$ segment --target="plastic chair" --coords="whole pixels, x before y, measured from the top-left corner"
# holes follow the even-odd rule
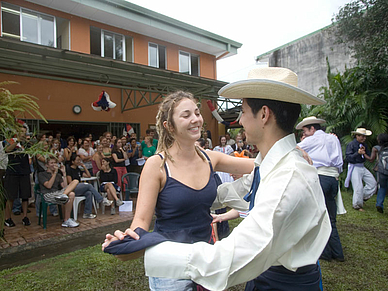
[[[130,196],[133,196],[130,194],[137,194],[139,191],[139,182],[140,174],[133,172],[128,172],[122,176],[122,183],[124,190],[125,196],[125,200],[128,201]]]
[[[35,198],[38,194],[40,197],[40,203],[39,212],[38,225],[41,225],[41,220],[43,217],[43,229],[47,229],[47,210],[48,206],[52,205],[56,205],[58,207],[58,211],[60,219],[61,222],[63,219],[62,211],[62,207],[60,205],[53,203],[46,202],[44,196],[40,191],[40,187],[38,183],[36,183],[34,187]]]
[[[107,197],[107,192],[104,191],[100,191],[101,187],[100,189],[101,184],[100,177],[100,172],[99,170],[96,174],[98,186],[100,192],[103,198]],[[102,203],[101,208],[102,214],[105,214],[105,207]],[[117,191],[118,196],[119,194],[120,200],[124,200],[123,199],[121,191]]]
[[[85,196],[77,196],[74,198],[73,205],[73,210],[72,208],[73,218],[76,222],[77,221],[79,208],[79,203],[87,199],[86,198]],[[95,201],[93,196],[92,200],[94,209],[97,214],[97,209]]]

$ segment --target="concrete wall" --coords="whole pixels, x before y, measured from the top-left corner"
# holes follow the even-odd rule
[[[327,86],[327,70],[326,57],[328,58],[332,73],[344,72],[345,66],[350,67],[354,66],[355,60],[351,58],[349,49],[344,45],[335,44],[334,26],[330,26],[302,38],[260,57],[260,60],[267,59],[270,67],[285,67],[290,69],[298,74],[299,87],[315,95],[319,95],[319,88],[323,86]]]

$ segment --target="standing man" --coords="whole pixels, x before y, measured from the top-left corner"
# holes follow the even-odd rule
[[[245,290],[304,290],[309,291],[320,290],[320,271],[317,261],[329,238],[331,231],[330,222],[324,202],[324,197],[315,168],[307,163],[297,149],[293,129],[301,109],[300,104],[325,104],[322,100],[313,96],[297,87],[297,75],[286,68],[254,68],[246,80],[235,82],[225,86],[218,92],[222,97],[243,99],[240,123],[245,129],[246,141],[257,146],[259,153],[255,160],[255,168],[253,172],[231,183],[225,183],[219,186],[217,197],[213,205],[215,209],[227,206],[244,212],[241,201],[244,197],[250,202],[249,215],[233,231],[228,237],[212,245],[203,242],[188,244],[165,242],[146,249],[145,256],[146,273],[148,276],[190,279],[210,290],[224,290],[234,285],[249,281]],[[122,233],[116,231],[117,239],[108,235],[104,247],[112,240],[125,238]],[[215,170],[228,171],[225,165],[217,165]],[[134,238],[139,237],[130,229],[125,232]]]
[[[346,161],[349,163],[347,176],[345,182],[345,187],[349,187],[349,182],[351,181],[353,189],[353,207],[355,210],[364,211],[363,206],[363,202],[369,200],[373,195],[376,192],[377,186],[376,180],[369,170],[365,168],[364,164],[366,159],[372,161],[367,145],[365,143],[366,137],[372,135],[371,131],[364,128],[357,128],[356,131],[351,131],[355,136],[354,140],[347,145],[346,150]],[[364,180],[365,186],[362,184]]]
[[[338,138],[333,135],[325,133],[321,128],[321,124],[326,121],[312,116],[303,119],[295,128],[303,131],[305,138],[297,145],[301,148],[306,151],[312,160],[314,165],[317,169],[319,179],[325,198],[325,203],[330,219],[332,230],[329,240],[320,258],[329,261],[333,259],[340,261],[344,261],[344,256],[342,247],[336,225],[337,204],[335,200],[338,192],[338,179],[339,175],[342,171],[343,162],[341,145]]]
[[[11,217],[11,210],[15,199],[22,199],[22,207],[23,217],[22,221],[23,225],[28,226],[31,224],[27,214],[28,200],[31,196],[30,164],[28,155],[22,152],[24,151],[26,143],[26,127],[21,127],[19,132],[16,137],[5,141],[5,152],[8,153],[8,165],[6,171],[4,185],[7,201],[5,211],[5,224],[8,228],[16,226]]]

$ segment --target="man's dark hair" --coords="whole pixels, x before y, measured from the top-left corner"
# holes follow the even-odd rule
[[[383,148],[386,147],[388,147],[388,134],[384,133],[377,135],[378,144]]]
[[[146,129],[146,134],[148,135],[151,131],[151,129]]]
[[[296,122],[299,116],[301,109],[300,104],[285,102],[274,100],[263,99],[253,98],[248,98],[244,100],[246,100],[248,105],[251,109],[254,116],[256,116],[259,111],[263,106],[267,106],[272,111],[275,116],[276,123],[284,132],[288,133],[292,133]]]
[[[310,125],[302,126],[308,128],[308,130],[311,130],[312,127],[316,129],[314,130],[318,130],[322,129],[321,125],[319,124],[308,124]]]

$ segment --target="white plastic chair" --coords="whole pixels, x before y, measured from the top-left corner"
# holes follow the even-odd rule
[[[78,204],[84,200],[86,200],[86,197],[84,196],[77,196],[74,198],[73,205],[73,217],[75,221],[77,221],[79,208],[80,205]],[[97,213],[97,209],[95,201],[93,196],[92,202],[93,200],[93,205],[96,215]]]

